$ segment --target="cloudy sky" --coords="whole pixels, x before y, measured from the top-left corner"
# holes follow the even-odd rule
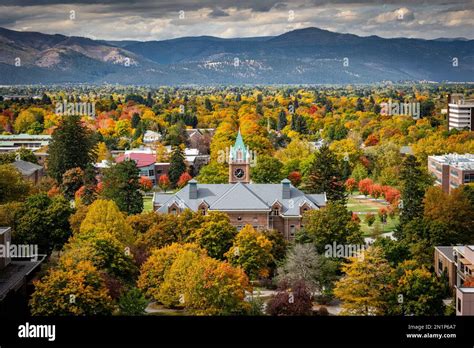
[[[16,30],[84,36],[96,39],[121,40],[159,40],[187,36],[211,35],[221,37],[242,37],[278,35],[291,30],[313,26],[337,32],[358,34],[362,36],[375,35],[383,37],[413,37],[430,39],[442,37],[462,37],[474,39],[474,0],[409,0],[403,1],[337,0],[252,0],[203,0],[199,1],[187,0],[78,0],[0,0],[0,26]]]

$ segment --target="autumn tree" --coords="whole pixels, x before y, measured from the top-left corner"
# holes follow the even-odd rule
[[[334,295],[342,301],[342,315],[384,315],[387,311],[387,303],[391,288],[390,284],[392,272],[393,271],[387,261],[384,259],[382,249],[375,247],[371,247],[365,250],[361,256],[349,258],[349,263],[342,265],[342,271],[345,275],[335,284]]]
[[[414,315],[420,316],[421,315],[431,316],[444,314],[444,307],[443,300],[446,296],[445,288],[437,276],[433,274],[424,266],[419,267],[417,262],[410,260],[400,264],[396,274],[401,274],[394,279],[393,297],[402,299],[402,303],[393,304],[392,309],[393,314]]]
[[[192,238],[204,249],[206,249],[209,256],[218,259],[224,259],[224,253],[228,251],[232,245],[233,240],[237,233],[236,229],[230,222],[230,220],[227,214],[220,212],[211,212],[204,217],[204,221],[199,228],[194,231]]]
[[[118,163],[110,168],[105,169],[102,180],[103,184],[103,189],[101,193],[101,197],[114,201],[121,211],[131,214],[136,214],[142,212],[143,208],[143,198],[140,192],[140,178],[138,169],[135,162],[131,160],[125,160],[122,162]]]
[[[183,188],[192,178],[190,174],[186,172],[183,172],[180,176],[177,182],[176,186],[179,188]]]
[[[303,280],[300,279],[293,282],[283,281],[279,286],[278,292],[270,298],[267,304],[266,312],[270,315],[275,316],[307,316],[312,314],[312,295],[310,289]]]
[[[69,259],[61,260],[60,266],[49,270],[47,274],[41,280],[34,282],[35,290],[30,301],[30,307],[33,315],[46,316],[77,315],[84,316],[111,315],[113,309],[112,304],[112,300],[98,271],[90,261],[83,261],[76,263]]]
[[[250,278],[264,277],[268,276],[269,272],[268,267],[273,258],[271,254],[272,244],[262,233],[257,231],[251,225],[246,225],[237,235],[234,240],[233,244],[229,251],[224,255],[232,265],[241,266]]]
[[[23,199],[27,195],[30,190],[30,186],[28,182],[24,180],[21,174],[16,168],[9,164],[0,165],[0,205],[8,202],[17,201]]]
[[[134,235],[133,231],[127,223],[123,213],[122,214],[114,202],[109,200],[98,199],[89,206],[86,215],[80,226],[78,237],[84,239],[94,238],[99,234],[104,232],[110,234],[123,244],[128,246],[132,244],[134,240]]]
[[[73,198],[76,192],[79,188],[83,186],[84,181],[84,172],[81,168],[77,167],[78,168],[72,168],[66,171],[63,175],[62,182],[61,186],[63,191],[66,198],[71,199]]]
[[[143,315],[148,304],[148,302],[140,290],[136,288],[132,288],[127,291],[123,292],[119,299],[118,304],[120,311],[120,315],[132,316],[136,316]]]
[[[167,174],[164,174],[160,176],[158,182],[158,186],[165,192],[171,187],[171,183]]]

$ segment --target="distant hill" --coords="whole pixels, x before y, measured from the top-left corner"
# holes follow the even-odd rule
[[[207,36],[182,38],[158,41],[108,41],[60,35],[51,35],[34,32],[21,32],[0,28],[0,84],[21,84],[79,82],[90,83],[150,84],[154,85],[175,84],[268,84],[367,83],[383,81],[419,80],[442,81],[474,81],[474,40],[441,38],[432,40],[397,38],[386,39],[375,36],[363,37],[350,34],[342,34],[316,28],[309,28],[287,32],[279,36],[225,39]],[[459,62],[457,67],[452,66],[454,57]]]

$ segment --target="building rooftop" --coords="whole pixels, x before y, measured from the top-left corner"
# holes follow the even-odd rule
[[[197,211],[199,207],[203,203],[207,205],[209,210],[228,211],[269,211],[277,201],[281,206],[281,214],[287,216],[300,216],[300,207],[306,204],[314,210],[326,205],[326,198],[325,194],[306,194],[290,184],[290,198],[282,198],[282,184],[244,184],[240,183],[232,184],[197,184],[197,198],[190,198],[190,187],[189,183],[184,188],[174,194],[158,193],[154,194],[154,204],[160,205],[158,212],[168,213],[168,207],[175,204],[181,207]]]
[[[117,163],[123,162],[126,159],[135,161],[138,168],[150,166],[156,162],[156,155],[147,153],[127,153],[129,154],[124,154],[117,157],[116,160]]]
[[[39,165],[29,162],[21,160],[17,160],[11,164],[23,175],[27,176],[31,175],[37,171],[42,169],[43,167]]]
[[[22,134],[0,135],[0,141],[17,140],[51,140],[53,136],[49,135],[32,135],[24,133]]]
[[[45,257],[36,261],[13,261],[0,271],[0,302],[6,297],[9,292],[16,289],[24,283],[25,278],[41,264]]]
[[[454,262],[454,254],[453,256],[454,247],[452,246],[436,246],[435,249],[436,249],[451,262]]]
[[[460,154],[452,153],[449,154],[429,156],[429,158],[434,160],[439,163],[449,165],[458,169],[465,170],[474,170],[474,154]]]

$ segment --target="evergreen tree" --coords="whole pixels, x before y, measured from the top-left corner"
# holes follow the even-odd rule
[[[91,133],[81,122],[80,116],[69,116],[64,118],[52,135],[52,140],[49,146],[48,169],[48,174],[59,182],[61,182],[64,174],[67,170],[78,167],[84,169],[88,163],[95,161],[96,155],[93,151],[96,144],[96,139]]]
[[[277,130],[282,130],[287,124],[287,119],[286,114],[284,110],[281,110],[279,114],[278,119]]]
[[[180,146],[176,146],[173,151],[172,156],[171,154],[170,166],[168,175],[170,180],[173,187],[176,187],[176,185],[181,175],[182,174],[187,170],[186,166],[184,153],[181,147]]]
[[[364,104],[363,105],[363,101],[360,97],[359,99],[358,97],[356,106],[355,110],[358,111],[365,111]]]
[[[137,128],[138,125],[140,121],[140,117],[138,113],[134,113],[131,120],[131,127],[133,128]]]
[[[213,108],[211,103],[209,99],[210,98],[205,98],[205,107],[209,112],[214,110],[213,109]]]
[[[94,168],[90,163],[86,168],[84,172],[84,191],[82,195],[81,199],[84,204],[89,205],[97,198],[97,181],[95,172]]]
[[[143,208],[143,199],[140,192],[139,171],[134,161],[130,160],[125,160],[105,170],[104,171],[102,196],[115,202],[120,210],[129,214],[137,214],[142,212]]]
[[[312,163],[311,168],[305,180],[304,184],[305,190],[309,193],[326,193],[328,200],[340,200],[345,201],[346,197],[343,177],[341,174],[341,165],[335,154],[331,151],[327,145],[323,145],[316,154]]]
[[[400,179],[402,183],[401,198],[401,211],[400,222],[402,226],[411,221],[423,217],[424,207],[423,199],[425,194],[425,191],[430,183],[426,173],[422,171],[419,163],[414,156],[410,155],[403,161],[400,173]]]

